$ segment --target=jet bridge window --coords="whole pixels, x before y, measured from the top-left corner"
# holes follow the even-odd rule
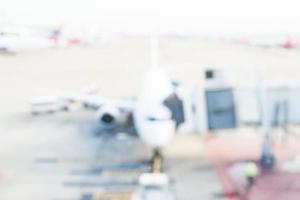
[[[235,128],[237,124],[235,108],[235,104],[233,94],[233,92],[231,88],[227,89],[226,88],[222,89],[215,89],[207,90],[206,93],[207,108],[208,122],[208,126],[210,130],[221,129],[231,128]]]

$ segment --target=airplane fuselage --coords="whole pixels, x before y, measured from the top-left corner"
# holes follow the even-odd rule
[[[176,127],[176,123],[172,119],[172,115],[171,110],[163,103],[167,98],[174,93],[173,87],[168,77],[165,73],[163,69],[159,68],[153,68],[148,72],[141,92],[137,99],[136,106],[133,113],[135,127],[136,125],[137,132],[143,143],[148,147],[154,149],[159,149],[165,146],[172,138],[175,132]]]

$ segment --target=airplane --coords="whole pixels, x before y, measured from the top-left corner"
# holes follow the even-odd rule
[[[289,50],[290,49],[294,49],[298,48],[299,43],[295,38],[288,35],[283,37],[276,36],[262,37],[264,36],[258,37],[260,36],[253,37],[255,36],[249,37],[251,36],[237,37],[231,39],[221,38],[221,40],[227,42],[240,45],[250,46],[264,48],[268,49],[271,48],[277,48]]]
[[[66,48],[64,47],[83,46],[90,45],[99,42],[98,40],[101,39],[101,35],[96,27],[81,27],[69,25],[61,25],[50,29],[50,31],[48,34],[48,38],[51,43],[56,47],[61,47]]]
[[[298,48],[298,42],[292,38],[288,36],[280,45],[282,48],[287,49],[293,49]]]
[[[168,77],[164,69],[157,67],[153,67],[147,72],[141,92],[135,101],[133,100],[126,100],[107,98],[98,97],[92,94],[68,94],[55,98],[50,99],[45,98],[36,99],[31,101],[32,111],[33,114],[37,114],[46,112],[67,111],[74,102],[81,103],[84,108],[91,109],[96,111],[95,115],[96,121],[102,125],[102,127],[111,129],[117,126],[121,126],[132,122],[137,132],[137,134],[145,145],[154,151],[153,159],[161,159],[161,149],[170,142],[180,124],[184,122],[183,103],[182,101],[175,92],[172,82]]]
[[[1,27],[0,32],[0,51],[6,53],[17,53],[27,51],[35,51],[43,49],[51,48],[51,43],[47,40],[41,36],[32,34],[30,30],[24,28],[24,29],[20,27]]]
[[[83,42],[81,37],[75,34],[75,35],[66,34],[65,28],[61,27],[55,28],[52,30],[51,30],[49,35],[48,38],[55,46],[64,47],[74,46],[82,44],[82,42]]]
[[[271,37],[271,36],[267,38],[262,37],[262,38],[253,39],[250,45],[263,48],[277,48],[289,50],[290,49],[294,49],[298,48],[298,42],[295,38],[288,35],[284,36],[277,36]]]
[[[47,110],[51,112],[69,110],[68,106],[74,102],[78,102],[82,104],[84,108],[92,109],[96,111],[95,115],[96,121],[102,125],[102,126],[110,129],[130,123],[135,127],[138,136],[145,145],[153,151],[153,155],[151,159],[152,165],[152,172],[160,173],[162,169],[162,155],[161,151],[172,139],[179,125],[184,122],[183,102],[174,91],[174,86],[164,70],[158,67],[153,67],[147,72],[141,92],[135,101],[133,100],[126,100],[106,98],[97,97],[96,95],[86,94],[67,94],[48,102],[40,99],[40,102],[34,100],[32,103],[34,114],[38,114],[39,112],[36,107],[42,108],[41,113]]]
[[[62,95],[52,101],[33,101],[31,105],[36,115],[40,111],[35,107],[42,107],[50,104],[49,110],[52,112],[64,110],[68,110],[68,106],[74,102],[78,102],[86,108],[95,110],[96,121],[104,127],[112,128],[118,126],[130,123],[135,127],[138,136],[145,145],[153,151],[152,164],[152,172],[160,173],[162,165],[162,155],[161,151],[171,140],[180,124],[184,122],[184,115],[183,102],[175,92],[175,87],[172,83],[165,70],[157,65],[157,51],[151,51],[153,65],[146,74],[142,88],[142,89],[136,100],[127,100],[108,98],[98,97],[95,95],[87,93],[88,94],[81,93],[77,94],[71,93]],[[151,45],[152,49],[157,48],[155,42]],[[53,106],[57,102],[59,106]],[[40,112],[48,111],[45,109]]]

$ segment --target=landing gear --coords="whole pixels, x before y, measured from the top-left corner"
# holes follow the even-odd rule
[[[152,173],[161,173],[162,171],[162,166],[163,158],[161,153],[159,149],[156,149],[154,152],[152,159]]]
[[[155,149],[153,153],[152,160],[152,168],[151,172],[141,174],[139,178],[139,189],[137,193],[137,199],[158,199],[171,200],[175,199],[171,192],[169,187],[170,183],[169,177],[165,174],[162,171],[162,155],[159,149]]]

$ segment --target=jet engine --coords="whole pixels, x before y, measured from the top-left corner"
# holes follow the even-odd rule
[[[108,128],[114,126],[119,125],[126,122],[126,116],[125,114],[121,112],[119,108],[113,105],[102,105],[98,110],[96,116],[97,121],[101,122],[100,123]]]

